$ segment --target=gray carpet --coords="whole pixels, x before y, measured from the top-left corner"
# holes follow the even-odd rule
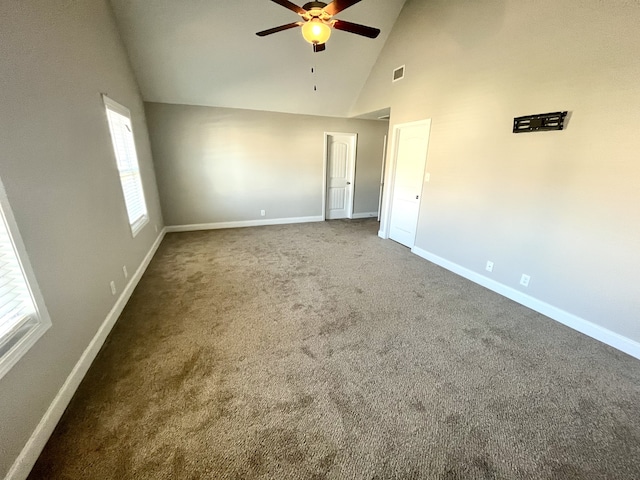
[[[421,259],[394,242],[378,239],[376,221],[363,220],[168,234],[32,472],[32,479],[498,479],[640,479],[640,362]]]

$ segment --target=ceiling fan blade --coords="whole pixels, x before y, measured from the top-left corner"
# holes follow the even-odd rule
[[[304,15],[307,11],[287,0],[271,0],[271,1],[280,5],[290,10],[291,10],[300,15]]]
[[[334,20],[333,28],[356,34],[370,38],[375,38],[379,35],[380,31],[379,29],[358,24],[350,22],[339,20]]]
[[[323,9],[325,12],[332,16],[347,8],[348,8],[362,0],[335,0],[325,7]]]
[[[326,48],[326,44],[313,44],[313,51],[316,53],[324,51]]]
[[[256,33],[256,35],[260,36],[261,37],[276,33],[282,31],[286,30],[300,26],[301,22],[294,22],[296,23],[292,23],[276,27]]]

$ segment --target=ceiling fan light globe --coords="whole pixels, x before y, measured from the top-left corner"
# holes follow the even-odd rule
[[[319,19],[313,19],[302,25],[302,35],[306,41],[312,44],[324,44],[329,38],[331,34],[331,27]]]

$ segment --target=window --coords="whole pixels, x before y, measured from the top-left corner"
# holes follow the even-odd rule
[[[133,237],[147,224],[149,220],[140,173],[132,129],[131,115],[128,109],[107,97],[103,95],[114,151],[119,172],[128,217]]]
[[[51,325],[50,319],[41,296],[27,256],[1,181],[0,182],[0,379],[17,362]]]

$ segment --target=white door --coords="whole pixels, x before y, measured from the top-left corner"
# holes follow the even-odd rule
[[[399,126],[396,133],[395,170],[389,230],[389,238],[411,248],[414,246],[426,160],[430,126],[430,122],[416,122],[418,123]]]
[[[325,219],[332,219],[351,218],[353,205],[354,175],[357,134],[327,133],[326,138],[327,145],[326,174],[326,202]]]

